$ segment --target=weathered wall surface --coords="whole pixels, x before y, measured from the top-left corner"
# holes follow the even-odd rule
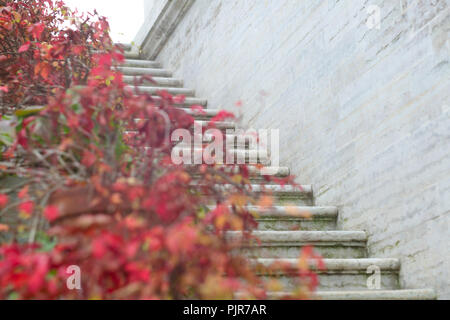
[[[343,229],[366,230],[370,237],[370,253],[379,257],[399,257],[402,263],[401,280],[405,288],[435,287],[441,298],[450,298],[450,225],[450,0],[374,0],[366,1],[310,0],[306,1],[278,0],[196,0],[159,56],[165,67],[174,70],[177,77],[184,79],[186,86],[196,88],[198,96],[208,98],[210,108],[233,107],[236,101],[242,100],[245,121],[253,128],[281,128],[281,164],[290,166],[301,182],[314,184],[318,204],[337,204],[340,208],[340,223]],[[377,5],[380,9],[380,29],[367,27],[369,5]]]
[[[157,19],[159,15],[169,0],[144,0],[144,6],[143,11],[144,9],[145,18],[144,22],[140,29],[137,33],[133,41],[135,46],[139,47],[145,39],[147,35]]]

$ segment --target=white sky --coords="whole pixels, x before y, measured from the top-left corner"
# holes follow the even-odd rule
[[[63,0],[70,8],[77,9],[82,12],[97,10],[99,14],[108,17],[111,29],[111,36],[115,42],[128,43],[132,42],[137,32],[143,23],[144,19],[144,0],[128,0],[124,1],[114,0]]]

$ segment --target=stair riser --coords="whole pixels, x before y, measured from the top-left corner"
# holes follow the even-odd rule
[[[241,249],[241,253],[250,258],[268,258],[295,259],[300,257],[302,249],[307,245],[298,244],[296,245],[281,245],[271,244],[271,246],[261,246],[250,248]],[[363,246],[348,246],[336,243],[332,243],[328,245],[311,244],[314,248],[314,252],[323,257],[324,258],[336,259],[347,258],[367,258],[367,249]]]
[[[245,144],[237,143],[237,141],[231,142],[227,142],[226,139],[228,139],[224,136],[226,135],[226,130],[234,130],[230,128],[222,128],[222,132],[224,132],[223,143],[224,146],[228,146],[234,148],[234,149],[245,150],[257,150],[257,147],[256,149],[248,143]],[[202,143],[206,146],[214,142],[214,139],[209,136],[205,135],[201,138],[202,139]],[[197,121],[208,121],[209,119],[207,118],[203,118],[195,116],[194,115],[194,119]],[[191,146],[194,146],[195,140],[197,139],[195,135],[193,133],[191,141]],[[185,142],[180,146],[189,146],[189,144]],[[264,150],[262,148],[261,154]],[[178,142],[177,142],[173,144],[178,144]],[[200,140],[200,137],[198,139]]]
[[[184,86],[183,85],[183,81],[175,79],[169,78],[155,77],[151,78],[155,81],[153,82],[147,81],[145,80],[141,83],[139,83],[139,77],[129,76],[124,76],[123,81],[128,84],[133,85],[134,85],[135,81],[135,78],[138,82],[138,86],[151,86],[172,87],[176,88]]]
[[[275,218],[273,219],[257,219],[258,223],[258,227],[257,230],[262,231],[283,231],[292,230],[315,231],[327,231],[336,230],[336,219],[312,220],[307,220],[303,219],[299,220],[293,219],[284,219]]]
[[[183,95],[187,97],[193,97],[195,94],[194,90],[187,89],[181,88],[171,88],[165,87],[167,88],[161,87],[148,87],[138,85],[138,91],[154,95],[162,91],[165,91],[172,95]]]
[[[122,72],[124,75],[133,76],[140,76],[147,75],[155,77],[172,77],[172,73],[166,70],[162,69],[141,68],[140,68],[119,67],[118,70]]]
[[[313,200],[309,197],[307,196],[297,199],[290,200],[290,202],[286,202],[286,200],[281,199],[276,195],[272,195],[273,197],[274,205],[285,205],[283,204],[289,205],[308,206],[312,206],[313,204]],[[206,202],[211,205],[213,205],[215,203],[215,199],[210,199],[213,201]]]
[[[179,107],[187,108],[191,108],[192,106],[196,106],[198,105],[204,107],[208,106],[207,105],[207,100],[203,99],[195,98],[191,97],[187,97],[183,103],[174,103],[174,106]],[[162,99],[158,96],[153,95],[152,98],[156,100],[157,101]]]
[[[235,151],[231,150],[230,152],[224,152],[218,161],[222,162],[226,162],[230,159],[227,159],[227,154],[234,158],[230,164],[255,164],[270,165],[270,159],[264,158],[253,158],[251,159],[243,153],[238,160],[238,156]],[[208,154],[205,152],[201,152],[197,153],[196,150],[185,149],[178,151],[174,148],[172,154],[180,155],[180,157],[189,156],[190,153],[190,164],[193,164],[195,158],[198,153],[198,157]]]
[[[152,69],[161,68],[161,64],[159,62],[151,61],[140,60],[136,60],[128,59],[130,60],[126,60],[123,66],[128,67],[148,68],[154,68]]]
[[[352,274],[347,272],[343,273],[318,274],[319,283],[318,290],[324,291],[337,290],[341,291],[364,290],[369,290],[367,283],[369,274],[356,272]],[[299,282],[299,278],[294,275],[276,275],[272,276],[261,276],[262,279],[267,280],[277,280],[282,285],[283,291],[291,291],[298,287]],[[380,290],[395,290],[400,288],[398,274],[394,272],[388,272],[384,273],[381,273],[380,284]]]
[[[292,206],[290,205],[303,206],[313,206],[314,202],[313,198],[311,194],[301,194],[296,196],[296,195],[281,193],[275,193],[277,194],[273,194],[274,200],[274,204],[279,206],[283,205]]]
[[[126,59],[139,59],[140,57],[139,53],[135,52],[125,52],[124,55]]]
[[[363,290],[353,291],[345,290],[347,291],[340,290],[328,291],[330,290],[318,291],[310,298],[320,300],[436,300],[436,294],[434,290],[428,289],[404,290],[369,290],[365,289]],[[282,292],[268,292],[268,298],[277,300],[286,296],[286,293]],[[236,298],[241,299],[246,297],[237,293]]]

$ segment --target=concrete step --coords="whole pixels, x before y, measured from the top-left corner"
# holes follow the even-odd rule
[[[182,144],[187,147],[190,145],[191,147],[195,148],[197,144],[204,147],[214,142],[215,140],[214,136],[209,134],[196,134],[192,132],[194,130],[191,130],[191,140],[189,145],[189,141],[183,141]],[[234,135],[225,134],[227,133],[223,130],[227,130],[227,128],[222,128],[223,141],[223,146],[229,148],[233,148],[241,150],[250,150],[250,146],[246,145],[242,146],[235,141],[230,143],[225,140]],[[173,142],[173,145],[180,145],[181,142]],[[202,121],[196,119],[203,119],[201,118],[195,117],[196,121]],[[257,150],[257,148],[252,148],[253,150]]]
[[[248,170],[250,175],[250,177],[254,177],[259,179],[263,179],[262,172],[263,169],[269,170],[273,172],[275,173],[273,175],[279,178],[284,178],[289,176],[290,174],[290,169],[287,167],[266,167],[258,168],[255,166],[250,166],[252,165],[248,166]],[[231,173],[237,174],[241,172],[239,167],[234,165],[220,165],[215,168],[231,174],[233,174]],[[190,168],[188,167],[193,167],[193,165],[188,165],[185,167]]]
[[[125,51],[124,54],[125,58],[128,59],[138,60],[140,57],[140,56],[139,52],[133,51]]]
[[[220,110],[210,109],[205,109],[201,111],[195,110],[193,110],[189,108],[179,108],[179,109],[184,111],[188,114],[192,116],[197,120],[209,120],[219,114]]]
[[[253,213],[258,223],[258,230],[263,231],[292,231],[296,230],[311,231],[327,231],[336,230],[336,226],[338,214],[338,207],[316,207],[294,206],[284,206],[266,207],[250,206],[246,209]]]
[[[116,43],[114,44],[120,47],[126,52],[128,52],[132,50],[133,49],[133,45],[128,43]]]
[[[146,60],[130,59],[126,59],[124,65],[125,67],[129,67],[148,68],[160,68],[162,67],[161,63],[160,63],[156,61]]]
[[[280,186],[279,184],[267,185],[263,185],[254,183],[245,188],[257,195],[263,193],[266,195],[271,195],[273,199],[275,205],[282,205],[289,204],[287,205],[309,206],[313,206],[312,195],[312,190],[311,186],[307,185],[300,186],[303,189],[296,188],[289,186]],[[239,188],[238,190],[234,185],[228,184],[216,184],[215,188],[228,194],[233,194],[237,193],[242,194],[243,190]],[[198,184],[198,183],[193,183],[192,186],[194,189]],[[199,188],[202,186],[199,184]],[[214,201],[212,205],[215,203]]]
[[[147,75],[158,77],[172,77],[172,73],[169,71],[164,69],[148,68],[128,67],[117,67],[117,70],[121,71],[124,75],[134,76],[138,76]]]
[[[369,277],[373,277],[374,271],[370,268],[376,268],[380,273],[380,285],[379,290],[392,290],[399,289],[399,277],[400,263],[398,259],[323,259],[325,269],[318,268],[316,260],[308,260],[310,270],[313,270],[318,276],[319,284],[318,291],[331,291],[335,290],[344,291],[367,290],[371,288],[368,285]],[[294,290],[299,286],[298,275],[299,274],[298,259],[257,259],[252,261],[255,266],[257,273],[264,279],[276,279],[282,284],[283,290],[289,291]],[[267,271],[267,267],[279,263],[287,266],[287,269],[275,267],[275,271]]]
[[[250,206],[243,208],[251,213],[259,224],[257,230],[260,231],[326,231],[336,230],[336,225],[338,213],[338,209],[335,207],[313,207],[293,206],[289,207],[281,206],[272,207]],[[210,210],[214,210],[216,206],[212,206],[207,209]]]
[[[219,127],[219,129],[226,130],[226,132],[223,132],[223,142],[224,146],[233,146],[239,149],[247,150],[250,149],[258,149],[258,145],[252,145],[247,141],[244,140],[244,144],[238,138],[242,136],[233,133],[237,129],[230,126],[228,127],[220,125],[221,122],[217,122]],[[191,143],[193,144],[197,141],[201,141],[208,144],[215,141],[215,137],[209,132],[207,131],[203,134],[199,134],[192,132],[192,136]],[[200,116],[193,116],[197,120],[202,120],[207,121],[204,123],[208,123],[208,121],[211,121],[211,118],[203,118]],[[190,115],[195,114],[194,112]]]
[[[366,233],[361,231],[253,231],[253,236],[259,240],[256,240],[244,245],[241,252],[251,258],[274,258],[295,259],[299,257],[301,253],[301,249],[307,246],[313,246],[315,252],[325,258],[335,259],[340,258],[363,258],[367,257],[366,243],[367,239]],[[242,237],[242,232],[229,232],[228,235],[232,241],[241,241]]]
[[[236,125],[236,123],[232,122],[220,121],[222,122],[214,122],[214,127],[212,127],[212,129],[214,128],[224,130],[228,129],[233,130],[235,129]],[[204,128],[208,128],[209,124],[210,126],[210,121],[200,120],[194,120],[194,125],[193,123],[192,127],[195,125],[199,125],[203,127]],[[204,135],[205,141],[210,139],[210,135]],[[138,123],[141,121],[144,121],[144,119],[135,119],[135,122]],[[194,137],[192,137],[192,140],[194,140]]]
[[[149,81],[145,81],[141,84],[138,85],[140,86],[144,86],[148,85],[153,86],[174,87],[182,87],[183,85],[183,81],[178,79],[163,77],[152,77],[152,80],[156,82],[156,84]],[[136,77],[139,82],[139,75],[138,77],[134,76],[130,76],[124,75],[123,78],[124,82],[131,85],[134,85]]]
[[[172,95],[183,95],[187,97],[191,97],[195,96],[195,90],[182,88],[165,87],[145,86],[138,86],[138,90],[141,92],[147,93],[153,95],[159,93],[157,92],[165,91],[171,94]]]
[[[257,194],[263,194],[272,196],[275,205],[288,205],[309,206],[313,206],[313,194],[311,185],[307,185],[295,186],[287,185],[283,186],[278,184],[268,185],[254,184],[248,186],[249,190]],[[229,185],[225,184],[216,187],[227,190],[231,193],[236,192],[242,192],[241,190],[237,190],[233,185]]]
[[[334,291],[317,291],[312,295],[312,299],[323,300],[434,300],[438,297],[433,289],[407,289],[405,290],[367,290],[345,291],[338,290]],[[287,292],[268,292],[268,298],[274,300],[282,299],[290,294]]]
[[[231,149],[223,152],[221,159],[221,163],[225,163],[227,159],[227,156],[232,156],[234,163],[240,162],[244,161],[240,164],[255,164],[270,165],[270,158],[263,155],[259,155],[258,151],[256,150]],[[176,153],[182,155],[191,154],[191,164],[194,160],[194,157],[198,154],[203,155],[206,149],[204,148],[190,148],[185,144],[176,145],[173,149],[172,154]]]
[[[194,106],[199,106],[206,107],[207,105],[207,100],[205,99],[190,97],[186,97],[184,102],[182,103],[174,103],[175,106],[180,107],[184,107],[188,108]],[[161,97],[154,95],[151,97],[156,101],[160,101],[161,99]]]
[[[227,121],[223,121],[211,123],[210,121],[200,120],[195,120],[195,122],[205,128],[209,126],[210,127],[212,128],[223,129],[235,130],[236,128],[236,124],[235,122]]]

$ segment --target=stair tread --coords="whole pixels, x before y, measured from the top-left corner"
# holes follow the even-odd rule
[[[323,299],[324,300],[432,300],[436,299],[436,294],[434,290],[430,289],[405,289],[403,290],[373,290],[351,291],[319,291],[314,294],[314,297]]]
[[[312,194],[312,185],[301,185],[297,186],[287,185],[281,185],[277,184],[273,185],[269,185],[251,184],[246,188],[256,193],[265,192],[263,191],[274,193],[293,194],[297,195],[298,194]],[[222,187],[226,189],[234,189],[236,186],[229,184],[223,184]]]
[[[150,75],[164,77],[172,77],[172,73],[168,70],[159,68],[152,68],[132,67],[128,67],[121,66],[116,68],[121,72],[126,75],[137,75],[135,76],[144,75]]]
[[[171,94],[178,95],[193,96],[195,95],[195,91],[191,89],[184,88],[164,87],[152,86],[148,86],[138,85],[137,87],[139,91],[148,93],[152,94],[156,94],[156,93],[165,91]],[[133,86],[130,87],[134,88]]]
[[[173,104],[177,106],[184,105],[196,105],[203,106],[203,107],[207,105],[207,101],[206,99],[190,97],[186,97],[184,102],[182,103],[173,102],[175,103]],[[159,96],[152,95],[152,98],[155,100],[161,100],[161,97]]]
[[[170,77],[160,77],[156,76],[158,77],[152,77],[152,80],[157,84],[153,83],[151,84],[156,87],[161,86],[171,87],[175,88],[182,87],[183,83],[183,81],[182,80]],[[131,85],[134,85],[135,79],[139,82],[140,76],[127,75],[123,75],[123,79],[125,83],[127,83]],[[150,81],[147,81],[145,79],[142,85],[145,85],[145,83],[151,83]]]
[[[139,52],[127,51],[124,54],[125,58],[128,59],[134,59],[138,60],[140,56]]]
[[[301,218],[305,219],[318,218],[336,218],[338,214],[338,208],[330,206],[323,207],[317,206],[274,206],[270,207],[252,206],[247,206],[248,211],[254,211],[258,214],[258,218],[263,218],[267,217],[274,218],[289,218],[296,219]]]
[[[316,243],[325,242],[360,242],[363,246],[367,240],[367,234],[363,231],[267,231],[253,231],[251,234],[265,244],[276,243],[312,242]],[[242,232],[238,231],[230,231],[226,234],[233,238],[241,238]]]
[[[137,67],[135,66],[141,67],[160,68],[161,68],[161,64],[159,62],[151,60],[130,59],[126,59],[124,63],[124,66]]]
[[[400,267],[400,263],[399,259],[391,258],[353,258],[331,259],[322,259],[325,266],[323,272],[338,271],[361,271],[366,272],[370,266],[376,266],[383,270],[399,271]],[[288,264],[297,267],[299,260],[297,259],[275,258],[261,258],[257,259],[253,259],[252,262],[267,266],[277,262]],[[317,260],[312,259],[308,261],[311,268],[316,269],[317,265]]]

